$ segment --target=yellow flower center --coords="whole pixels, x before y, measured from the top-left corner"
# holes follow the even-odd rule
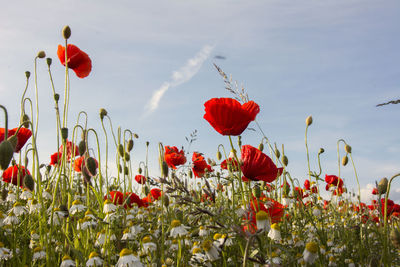
[[[271,228],[275,230],[280,230],[279,225],[276,223],[275,223],[271,225]]]
[[[104,205],[111,204],[113,203],[108,199],[106,199],[104,203]]]
[[[256,216],[256,220],[258,221],[267,220],[269,216],[268,217],[268,213],[264,212],[266,211],[260,210],[261,211],[257,212]]]
[[[37,246],[34,250],[35,254],[37,252],[40,252],[42,250],[40,246],[38,248]]]
[[[216,233],[213,237],[214,240],[217,240],[221,238],[223,236],[219,233]]]
[[[197,247],[192,250],[192,254],[200,253],[201,251],[202,250],[198,247]]]
[[[100,256],[96,253],[98,252],[91,252],[89,256],[89,259],[96,257],[98,257]]]
[[[133,254],[133,252],[129,249],[125,249],[127,248],[123,249],[120,253],[120,257],[121,257]]]
[[[177,227],[181,225],[181,222],[178,220],[173,220],[171,223],[171,227],[173,228]]]
[[[306,244],[306,248],[309,252],[313,253],[317,253],[318,250],[318,246],[316,242],[310,242]]]
[[[67,255],[65,255],[62,259],[62,261],[69,260],[71,259],[71,257]]]
[[[271,255],[272,258],[278,257],[277,253],[276,252],[272,252]]]
[[[142,240],[143,243],[147,243],[151,242],[151,237],[149,236],[145,236]]]
[[[211,249],[213,244],[211,240],[207,240],[203,242],[202,246],[205,251],[209,251]]]
[[[75,200],[72,202],[72,205],[78,205],[82,203],[80,202],[79,199]]]

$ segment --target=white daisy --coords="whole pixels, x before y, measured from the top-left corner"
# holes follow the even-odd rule
[[[182,225],[180,221],[178,220],[174,220],[171,222],[171,226],[170,235],[171,237],[176,238],[177,236],[181,237],[186,235],[189,232],[186,229],[189,227]]]
[[[96,252],[91,252],[93,253],[90,253],[88,261],[86,262],[86,266],[88,267],[97,266],[101,266],[103,265],[103,261]]]
[[[144,267],[144,266],[137,257],[134,256],[132,251],[128,249],[124,248],[120,253],[120,257],[115,267]]]

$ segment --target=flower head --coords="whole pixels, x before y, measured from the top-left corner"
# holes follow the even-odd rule
[[[68,67],[68,68],[72,69],[76,74],[79,78],[83,78],[87,77],[90,73],[92,68],[92,65],[90,57],[76,46],[72,44],[68,44],[67,47],[67,53],[68,61],[67,59]],[[66,48],[61,45],[58,46],[57,54],[61,64],[65,66],[65,49]]]
[[[170,147],[171,146],[165,146],[165,148],[164,159],[168,166],[174,169],[176,169],[176,166],[185,164],[186,162],[186,158],[183,150],[178,150],[178,148],[174,146]]]
[[[242,105],[237,100],[230,98],[213,98],[204,103],[205,109],[205,115],[203,116],[211,125],[216,131],[223,135],[231,135],[236,136],[241,134],[247,127],[250,122],[253,121],[260,110],[258,105],[252,101],[247,102]]]
[[[193,161],[193,165],[192,169],[195,176],[196,177],[203,177],[205,173],[205,170],[212,171],[213,171],[210,165],[208,165],[201,153],[193,152],[192,161]]]
[[[22,188],[25,174],[30,174],[30,172],[23,166],[18,165],[14,165],[14,166],[9,167],[3,172],[2,177],[4,182],[11,183],[15,185],[18,185],[18,178],[19,180],[19,184]]]
[[[15,149],[14,147],[14,152],[17,152],[17,154],[29,139],[32,135],[32,134],[31,130],[27,129],[28,128],[21,127],[18,132],[17,135],[17,141],[18,139]],[[16,134],[18,128],[8,129],[8,138]],[[4,140],[5,134],[5,130],[4,128],[0,128],[0,143]]]

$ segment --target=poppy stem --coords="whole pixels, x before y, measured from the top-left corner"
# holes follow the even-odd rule
[[[0,105],[0,108],[2,108],[4,112],[5,116],[5,127],[4,140],[7,140],[8,136],[8,113],[6,108],[2,105]]]
[[[240,187],[242,202],[243,206],[245,207],[246,205],[243,186],[241,176],[241,170],[239,167],[239,174],[238,178]],[[235,160],[239,163],[239,159],[238,159],[236,151],[233,144],[232,139],[230,135],[228,135],[230,143],[234,156]],[[234,183],[234,180],[231,182]]]

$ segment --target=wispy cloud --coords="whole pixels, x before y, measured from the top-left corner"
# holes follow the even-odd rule
[[[190,80],[200,69],[202,65],[209,57],[214,47],[215,46],[209,45],[205,45],[196,55],[188,60],[185,65],[180,68],[179,70],[173,71],[170,81],[164,82],[159,89],[154,92],[150,100],[145,108],[147,114],[153,112],[158,108],[160,100],[161,100],[162,96],[166,93],[169,88],[178,86]]]

